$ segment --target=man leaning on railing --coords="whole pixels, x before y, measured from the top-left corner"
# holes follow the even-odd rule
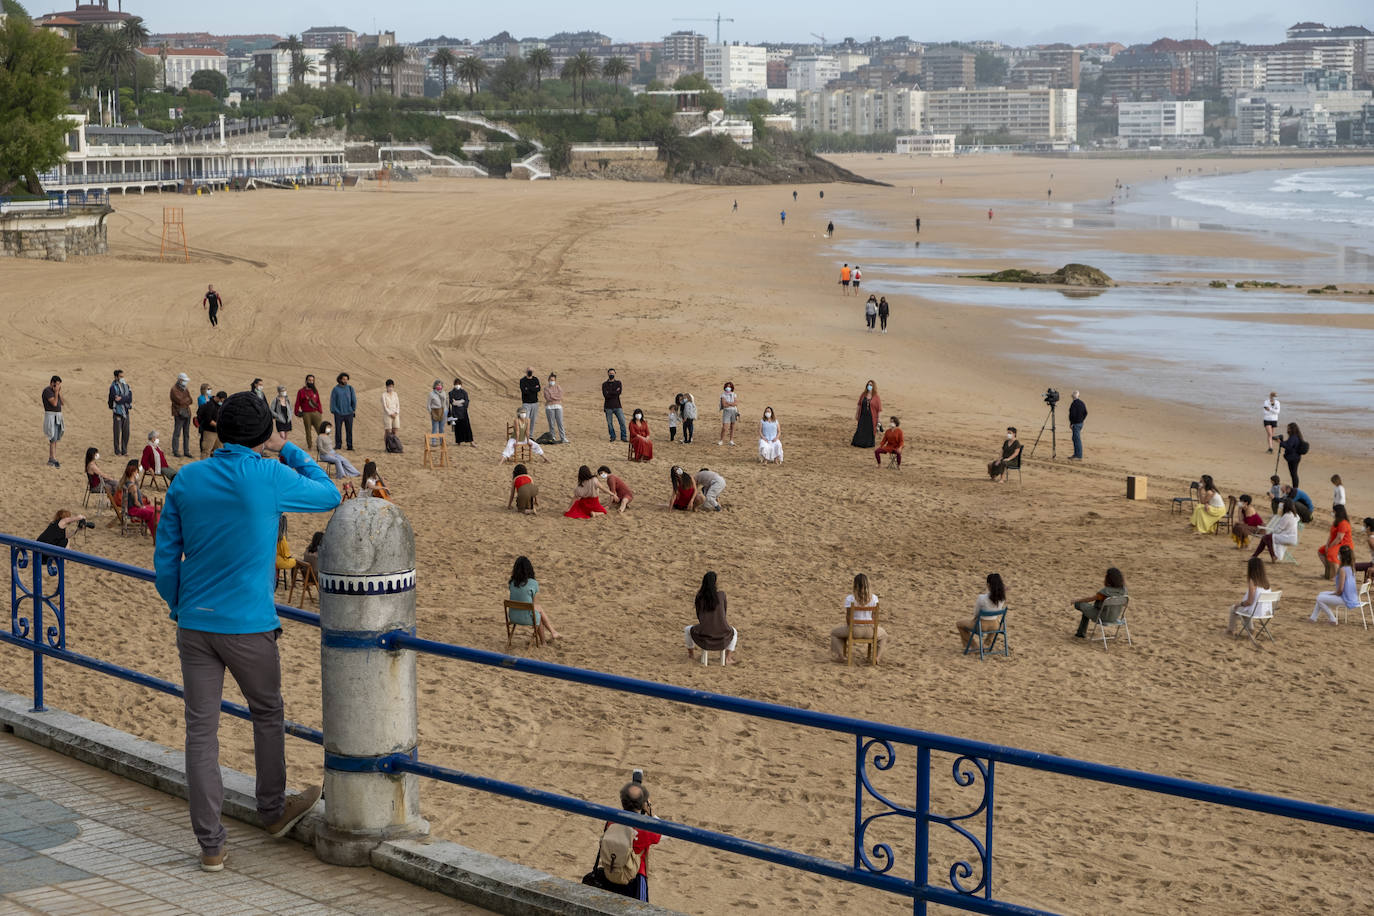
[[[239,392],[225,400],[218,416],[218,434],[223,445],[207,459],[185,466],[168,488],[155,554],[156,586],[177,625],[177,643],[183,675],[186,731],[185,756],[191,824],[201,849],[200,867],[207,872],[224,869],[226,832],[221,820],[223,793],[218,760],[218,725],[225,668],[230,671],[247,701],[253,720],[257,808],[263,827],[273,837],[282,836],[314,806],[322,791],[318,785],[287,799],[283,707],[277,639],[281,631],[274,600],[274,569],[279,519],[283,512],[324,512],[337,507],[341,496],[325,472],[276,428],[267,403],[251,392]],[[265,460],[264,450],[279,453],[281,460]]]

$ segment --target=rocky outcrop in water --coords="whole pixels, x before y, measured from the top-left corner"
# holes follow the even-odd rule
[[[1043,273],[1019,269],[1010,269],[983,275],[971,275],[971,278],[993,282],[1031,284],[1043,284],[1079,287],[1095,287],[1102,288],[1115,286],[1114,281],[1101,270],[1087,265],[1071,263],[1051,273]]]

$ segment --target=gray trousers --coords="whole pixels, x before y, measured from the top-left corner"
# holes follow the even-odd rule
[[[174,423],[172,438],[173,453],[175,457],[190,456],[189,443],[190,416],[183,417],[178,414],[173,417]]]
[[[537,419],[540,411],[538,403],[530,403],[522,402],[521,407],[525,412],[529,420],[529,433],[531,439],[535,438],[537,423]]]
[[[113,450],[118,456],[127,454],[128,443],[130,435],[130,422],[127,414],[112,413]]]
[[[556,425],[557,431],[557,439],[560,441],[566,441],[566,436],[563,424],[563,409],[561,405],[546,406],[545,413],[549,432],[553,433]]]
[[[719,506],[718,497],[723,491],[726,485],[724,481],[718,481],[711,484],[703,493],[705,505],[709,508],[714,509]]]
[[[284,811],[286,780],[284,717],[277,637],[280,631],[251,634],[221,634],[177,628],[177,644],[183,676],[186,733],[185,756],[190,814],[194,833],[203,852],[213,855],[221,851],[228,834],[221,821],[223,790],[219,761],[218,730],[225,669],[230,670],[252,713],[258,815],[264,825],[279,820]]]

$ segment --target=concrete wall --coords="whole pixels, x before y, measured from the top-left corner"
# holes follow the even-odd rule
[[[70,256],[104,255],[108,252],[106,217],[113,210],[106,206],[70,209],[66,211],[10,212],[0,214],[0,257],[20,257],[64,261]]]
[[[658,147],[654,144],[620,145],[595,145],[573,146],[570,151],[569,167],[567,171],[568,177],[594,177],[624,180],[661,180],[665,173],[665,164],[658,159]]]

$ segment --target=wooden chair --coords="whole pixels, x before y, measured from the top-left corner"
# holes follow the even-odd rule
[[[846,609],[846,623],[848,631],[845,638],[845,657],[847,666],[853,666],[853,655],[855,644],[867,644],[867,656],[871,665],[878,666],[878,643],[879,605],[875,604],[870,608],[861,608],[854,606]],[[856,622],[854,616],[856,611],[867,613],[871,611],[872,615],[871,627],[872,631],[870,637],[859,637],[854,635],[854,627],[859,626],[869,626],[869,621],[863,620]]]
[[[528,436],[525,440],[516,442],[513,453],[510,460],[520,463],[532,463],[532,451],[528,443]],[[507,423],[507,435],[508,441],[516,438],[517,429],[515,423]]]
[[[119,524],[121,537],[127,534],[130,529],[136,530],[146,536],[149,532],[146,520],[136,518],[126,513],[123,503],[122,490],[117,489],[112,500],[112,506]],[[163,503],[160,498],[154,498],[152,505],[160,513]]]
[[[449,466],[449,454],[445,436],[441,433],[431,433],[427,435],[422,458],[422,468],[433,469]]]
[[[302,591],[302,603],[310,597],[312,588],[318,591],[318,583],[314,568],[303,562],[298,561],[297,565],[290,570],[291,575],[288,590],[288,599],[287,604],[294,606],[294,596],[296,588],[300,584]]]
[[[1213,535],[1220,533],[1224,526],[1227,533],[1233,531],[1235,520],[1235,512],[1238,500],[1235,496],[1228,496],[1226,502],[1226,515],[1219,520],[1212,530]]]
[[[165,480],[161,474],[154,474],[149,468],[140,466],[140,480],[139,484],[140,488],[147,486],[151,483],[151,488],[155,490],[166,490]]]
[[[544,646],[539,613],[530,602],[517,602],[505,599],[504,604],[505,623],[508,640],[508,649],[513,645],[513,634],[518,626],[529,626],[532,630],[532,635],[527,646],[531,644],[538,646]]]

